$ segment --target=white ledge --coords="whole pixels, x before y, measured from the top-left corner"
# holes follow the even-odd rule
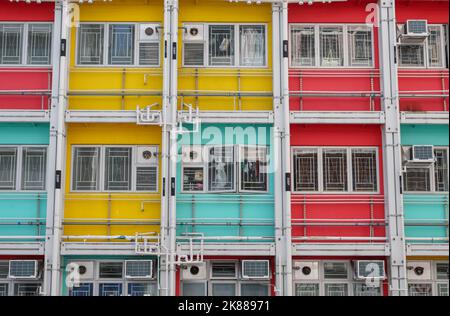
[[[376,111],[356,111],[350,112],[312,111],[291,111],[290,116],[290,120],[291,124],[385,124],[385,117],[384,112]]]
[[[302,256],[378,256],[382,257],[390,255],[390,249],[389,244],[385,243],[294,243],[292,246],[292,255],[297,257]]]
[[[449,124],[449,112],[440,112],[401,112],[401,123],[406,124]]]
[[[11,122],[18,123],[29,122],[44,123],[49,122],[50,118],[49,110],[0,110],[0,122]]]

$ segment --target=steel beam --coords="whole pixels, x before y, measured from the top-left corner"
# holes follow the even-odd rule
[[[404,124],[440,124],[449,125],[449,112],[440,112],[401,112],[401,123]]]
[[[138,115],[137,111],[123,110],[125,111],[116,110],[112,111],[94,110],[67,110],[66,113],[66,123],[128,123],[139,124],[140,122],[137,116]],[[160,126],[162,119],[162,112],[154,110],[149,113],[155,117],[155,122],[146,122],[145,125],[155,125]]]
[[[274,111],[200,111],[198,116],[202,123],[206,123],[243,124],[274,124]],[[184,118],[188,117],[189,113],[185,111],[178,111],[178,118],[182,120]]]
[[[0,255],[15,256],[43,256],[45,253],[45,242],[0,242]]]
[[[0,122],[4,122],[23,123],[27,122],[40,123],[48,123],[50,120],[50,111],[46,110],[0,110]]]
[[[337,257],[344,256],[369,256],[380,257],[391,256],[390,247],[389,243],[294,243],[292,246],[292,253],[294,257],[323,256],[333,256]]]
[[[407,256],[414,257],[449,257],[449,243],[435,244],[408,243],[406,248]]]
[[[362,111],[348,112],[344,111],[340,112],[310,111],[290,111],[290,120],[291,124],[380,124],[380,125],[385,123],[385,116],[384,112],[380,111],[368,112],[370,111]]]

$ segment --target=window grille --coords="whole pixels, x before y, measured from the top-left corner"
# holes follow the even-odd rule
[[[344,65],[343,50],[343,32],[342,27],[330,27],[326,26],[324,27],[320,27],[320,50],[321,66],[330,67],[338,67]]]
[[[83,65],[99,65],[103,64],[103,58],[104,36],[104,26],[95,24],[81,24],[79,28],[78,45],[78,64]]]
[[[449,296],[449,284],[447,283],[439,283],[438,285],[437,283],[438,289],[438,296]]]
[[[408,284],[409,294],[409,296],[432,296],[432,284]]]
[[[440,280],[447,280],[448,282],[449,276],[449,264],[447,263],[437,263],[436,265],[436,269],[437,279]]]
[[[375,149],[352,149],[352,165],[353,187],[353,191],[373,192],[377,191],[378,182],[377,179],[377,154]]]
[[[209,164],[208,162],[209,170],[209,191],[230,191],[234,190],[235,177],[234,160],[234,147],[221,147],[217,146],[209,149]]]
[[[339,297],[344,296],[348,296],[348,284],[342,284],[336,283],[338,284],[325,284],[325,296],[337,296]]]
[[[296,293],[296,296],[319,296],[319,284],[297,284],[295,289]]]
[[[109,25],[109,64],[114,65],[130,65],[134,64],[134,25],[119,24]]]
[[[106,148],[105,157],[105,190],[110,191],[127,191],[131,190],[132,149],[130,148]]]
[[[416,168],[408,167],[405,174],[404,179],[406,191],[413,192],[427,192],[431,191],[431,169],[428,167],[420,168]]]
[[[443,60],[442,55],[442,42],[441,26],[434,25],[436,26],[430,26],[428,27],[429,31],[428,45],[429,65],[431,67],[442,67]]]
[[[100,148],[94,147],[80,147],[74,149],[73,170],[73,189],[76,190],[94,190],[94,191],[99,189],[99,181],[100,159]]]
[[[157,288],[156,284],[144,283],[129,283],[128,286],[128,296],[134,296],[138,297],[147,296],[157,296]]]
[[[333,191],[342,192],[348,190],[347,155],[347,151],[339,149],[324,149],[323,153],[324,187],[324,191]]]
[[[122,284],[118,283],[101,283],[99,286],[99,296],[122,296],[123,286]]]
[[[52,32],[52,24],[30,24],[28,27],[28,64],[35,65],[46,65],[51,63]]]
[[[319,191],[318,170],[318,149],[295,149],[293,157],[294,171],[294,191]]]
[[[315,48],[315,30],[314,26],[294,26],[291,30],[291,62],[293,66],[309,66],[311,67],[316,66],[315,57],[316,59]]]
[[[7,296],[9,295],[9,289],[8,284],[0,284],[0,297]]]
[[[266,48],[265,50],[266,44],[265,27],[261,25],[247,25],[243,26],[240,26],[240,47],[241,53],[240,60],[241,66],[264,66],[266,57],[265,54]]]
[[[211,25],[209,28],[209,57],[211,66],[234,66],[235,62],[235,54],[234,50],[235,40],[234,36],[235,29],[233,25]]]
[[[160,57],[160,52],[159,43],[139,43],[139,65],[157,66],[159,65]]]
[[[45,190],[46,168],[47,161],[46,152],[46,148],[38,148],[30,147],[23,149],[22,168],[22,190]]]
[[[436,159],[435,168],[435,190],[439,192],[447,192],[449,191],[448,182],[449,173],[448,172],[448,151],[445,149],[435,149],[435,155]]]
[[[381,289],[380,287],[374,288],[376,287],[368,287],[366,284],[362,283],[357,283],[355,284],[354,285],[354,296],[381,296]]]
[[[28,283],[28,284],[23,283],[19,283],[14,285],[14,296],[39,296],[40,290],[41,285],[39,284]]]
[[[11,65],[18,64],[22,64],[22,56],[23,34],[23,30],[24,26],[15,24],[0,24],[0,64]]]
[[[123,276],[123,262],[100,262],[99,271],[99,277],[102,279],[115,279],[122,278]]]
[[[356,27],[349,27],[348,29],[349,41],[348,39],[349,47],[349,62],[350,66],[360,66],[367,67],[372,66],[372,32],[368,27],[358,26]]]
[[[241,150],[241,191],[267,191],[268,187],[267,164],[267,147],[258,147],[244,146]]]
[[[204,168],[202,167],[184,167],[183,176],[183,191],[189,191],[187,192],[195,191],[199,191],[199,192],[204,190]]]
[[[16,164],[17,158],[17,148],[0,148],[0,190],[14,190],[16,187],[16,174],[17,162]]]
[[[421,67],[425,66],[424,51],[424,46],[422,45],[399,45],[398,50],[399,48],[399,55],[400,59],[399,64],[400,67]]]
[[[93,284],[89,283],[80,283],[78,287],[74,287],[69,290],[69,296],[80,297],[94,296],[93,295]]]

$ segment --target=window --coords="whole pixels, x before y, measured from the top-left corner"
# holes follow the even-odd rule
[[[20,146],[18,147],[0,147],[0,191],[44,191],[46,188],[46,175],[47,159],[46,155],[47,149],[44,147],[30,147]]]
[[[270,296],[269,291],[269,286],[265,284],[257,284],[247,283],[249,284],[243,283],[245,284],[241,284],[241,296],[246,297],[265,297]]]
[[[362,283],[357,283],[355,284],[354,285],[354,296],[381,296],[381,288],[379,287],[368,287],[366,284]]]
[[[39,65],[46,66],[51,64],[52,30],[52,24],[46,23],[35,23],[31,24],[25,23],[0,23],[0,65]]]
[[[296,284],[295,290],[296,294],[296,296],[319,296],[319,284]]]
[[[123,292],[123,284],[119,283],[100,283],[99,286],[99,296],[112,296],[110,297],[118,296],[122,296]]]
[[[206,152],[206,162],[192,156],[200,157],[204,148],[200,146],[183,146],[183,153],[190,156],[187,161],[183,158],[183,179],[182,187],[184,192],[206,192],[210,193],[215,192],[267,192],[269,188],[268,180],[269,150],[267,146],[205,146]],[[239,172],[237,177],[236,166],[239,166]]]
[[[363,25],[302,25],[292,24],[290,28],[291,45],[290,62],[292,67],[362,67],[373,67],[373,28]]]
[[[212,286],[212,296],[231,297],[237,296],[236,295],[236,284],[234,283],[213,283]]]
[[[80,24],[78,33],[77,52],[77,64],[84,66],[92,66],[96,65],[103,66],[107,65],[112,66],[141,66],[158,67],[160,63],[160,42],[159,33],[156,25],[148,25],[133,23],[100,24],[96,23]],[[143,26],[153,31],[152,35],[138,34]]]
[[[69,296],[77,296],[81,297],[86,296],[93,296],[93,284],[91,283],[80,283],[78,287],[74,287],[69,290]]]
[[[158,146],[97,146],[93,147],[85,146],[74,146],[73,151],[72,174],[72,191],[79,191],[130,192],[131,191],[142,192],[158,192]]]
[[[448,181],[449,177],[448,162],[448,148],[436,147],[434,149],[434,154],[435,162],[428,165],[418,164],[409,161],[409,158],[411,147],[405,145],[404,150],[404,160],[406,163],[404,175],[404,183],[405,191],[410,192],[448,192]]]
[[[408,284],[409,294],[409,296],[432,296],[432,284],[410,284],[412,283]]]
[[[267,64],[267,37],[265,25],[213,24],[205,24],[201,25],[195,24],[185,24],[186,29],[189,31],[191,27],[195,27],[197,33],[190,34],[186,36],[183,42],[183,65],[189,67],[265,67]],[[209,58],[205,59],[205,53]]]
[[[378,191],[378,148],[315,148],[301,147],[292,149],[292,156],[294,188],[294,192],[315,192],[319,193],[332,192],[360,192],[369,193]]]
[[[99,267],[99,278],[104,279],[121,279],[123,276],[123,262],[100,262]]]
[[[344,284],[338,283],[335,284],[331,283],[329,284],[325,284],[325,296],[332,296],[330,297],[337,296],[347,296],[349,295],[348,288],[348,284]]]
[[[325,279],[347,279],[348,277],[348,267],[346,262],[325,262],[324,265],[324,275]]]
[[[237,269],[236,268],[236,264],[235,262],[223,263],[218,262],[214,262],[211,269],[212,273],[212,278],[236,278]]]
[[[183,282],[182,289],[183,296],[190,297],[196,297],[207,296],[207,292],[206,283],[199,283]]]
[[[400,43],[398,51],[399,59],[399,66],[402,67],[438,68],[447,67],[444,56],[445,56],[446,45],[445,32],[445,25],[428,25],[428,31],[429,35],[423,42],[411,43]],[[405,25],[399,25],[398,30],[398,35],[403,34]]]
[[[7,296],[8,296],[9,293],[8,284],[0,284],[0,297]]]
[[[156,284],[152,283],[129,283],[128,286],[128,296],[136,296],[140,297],[145,296],[157,296],[158,293]]]
[[[14,296],[39,296],[40,292],[41,285],[37,283],[16,283],[14,286]]]

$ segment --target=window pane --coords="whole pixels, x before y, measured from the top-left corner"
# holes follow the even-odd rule
[[[22,59],[23,25],[11,24],[0,24],[0,64],[22,64]]]
[[[235,177],[234,164],[234,147],[213,147],[209,149],[209,191],[229,191],[234,190]]]
[[[103,64],[103,57],[104,35],[104,29],[103,25],[87,24],[83,24],[79,26],[78,47],[78,64],[85,65],[99,65]]]
[[[7,261],[1,261],[0,264],[0,279],[4,279],[8,278],[9,270],[9,262]]]
[[[436,149],[435,152],[436,160],[435,167],[435,171],[436,191],[442,192],[446,192],[449,190],[448,185],[448,161],[447,150],[445,149]]]
[[[365,67],[372,66],[372,33],[370,28],[361,26],[355,27],[349,27],[348,32],[349,38],[348,40],[350,57],[349,55],[350,66],[360,66]]]
[[[348,296],[348,285],[346,284],[325,284],[325,296]]]
[[[356,283],[358,284],[354,284],[354,296],[381,296],[381,288],[379,287],[367,287],[366,284],[360,283]]]
[[[157,291],[157,287],[156,284],[152,283],[129,283],[128,286],[128,296],[156,296],[158,295]]]
[[[421,67],[425,66],[424,53],[424,46],[422,45],[399,45],[399,66],[402,67]]]
[[[240,26],[240,45],[241,55],[240,60],[241,66],[264,66],[265,64],[266,54],[265,50],[266,46],[265,27],[260,25],[247,25],[245,26]]]
[[[69,296],[93,296],[93,284],[91,283],[80,283],[79,287],[74,287],[69,290]]]
[[[296,284],[295,290],[296,296],[319,296],[319,284]]]
[[[37,65],[49,65],[51,62],[52,31],[52,26],[49,24],[30,24],[28,28],[28,64]]]
[[[441,283],[437,285],[438,287],[438,296],[449,296],[449,284],[447,283]]]
[[[373,192],[377,191],[377,158],[376,149],[352,149],[352,169],[353,187],[353,191]]]
[[[268,179],[267,175],[268,171],[267,160],[268,151],[267,147],[254,147],[246,146],[241,149],[241,190],[246,191],[268,191]]]
[[[209,62],[211,66],[234,66],[235,62],[235,54],[234,49],[235,44],[234,31],[234,26],[220,25],[209,26]]]
[[[30,283],[32,284],[19,283],[21,284],[15,284],[14,287],[14,296],[39,296],[41,284],[36,284]]]
[[[437,279],[442,280],[449,280],[449,264],[447,263],[439,263],[436,265],[437,271]]]
[[[315,31],[313,26],[296,26],[291,29],[291,60],[292,66],[316,66],[315,59]]]
[[[428,47],[429,62],[429,66],[434,67],[442,67],[443,60],[442,55],[442,41],[441,26],[429,26],[429,30]]]
[[[333,191],[340,192],[348,190],[347,167],[347,151],[344,149],[324,149],[323,154],[323,170],[324,191]]]
[[[157,192],[158,176],[158,168],[156,167],[137,167],[136,170],[136,190],[139,191]]]
[[[100,283],[99,286],[99,296],[122,296],[122,292],[123,288],[122,284],[118,283]]]
[[[432,296],[432,284],[410,284],[408,285],[409,291],[409,296]]]
[[[8,284],[0,284],[0,297],[7,296],[9,295]]]
[[[236,296],[236,285],[233,283],[217,283],[212,285],[212,296],[218,296],[225,297]]]
[[[134,64],[134,25],[125,25],[120,24],[116,25],[109,25],[109,64],[114,65],[130,65]]]
[[[46,158],[46,148],[35,148],[32,147],[23,149],[22,168],[22,190],[45,190],[46,166],[47,163]]]
[[[317,149],[295,149],[293,158],[294,168],[294,191],[318,191],[318,153]]]
[[[132,148],[106,148],[105,155],[105,191],[127,191],[131,190],[131,180],[132,158]]]
[[[14,190],[16,187],[16,172],[17,148],[0,148],[0,190]]]
[[[204,66],[205,54],[205,44],[203,43],[184,43],[184,65],[187,66]]]
[[[85,147],[81,148],[74,148],[73,175],[73,190],[98,190],[99,188],[98,179],[99,181],[99,170],[100,148],[92,147]]]
[[[123,263],[121,262],[100,262],[99,275],[100,278],[105,279],[115,279],[122,278],[123,276]]]
[[[413,192],[427,192],[431,191],[430,172],[430,168],[407,168],[405,175],[405,185],[406,191]]]
[[[347,264],[342,262],[328,262],[324,263],[324,273],[325,279],[347,279],[348,277]]]
[[[159,43],[140,43],[139,46],[139,64],[142,65],[154,66],[158,66],[159,64],[160,56],[159,58],[160,52]]]
[[[182,290],[183,296],[191,297],[202,296],[206,296],[206,284],[204,283],[188,283],[184,282],[182,286],[183,290],[183,292]]]
[[[344,66],[343,51],[343,32],[342,27],[320,27],[320,48],[321,66],[330,67]]]
[[[241,287],[241,296],[248,297],[265,297],[270,296],[269,289],[269,285],[265,284],[242,284]]]
[[[204,168],[202,167],[185,167],[183,170],[183,191],[191,192],[192,191],[203,191],[204,189]]]

